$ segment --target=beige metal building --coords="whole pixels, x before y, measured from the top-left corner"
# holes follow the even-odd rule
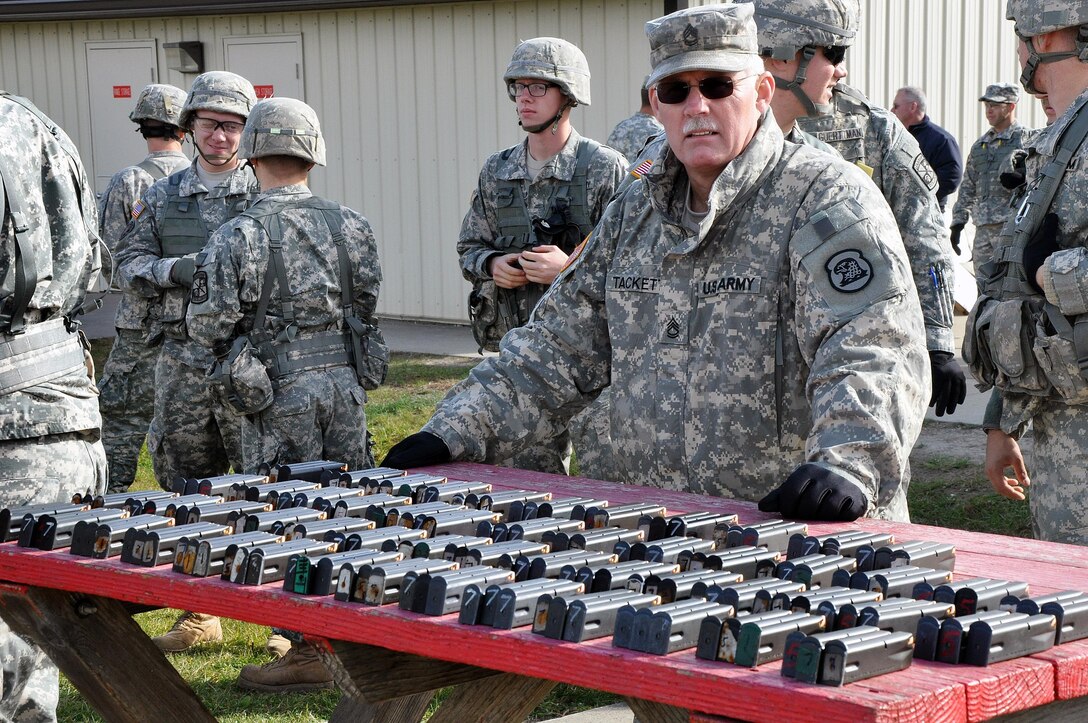
[[[456,322],[465,321],[468,286],[460,277],[455,250],[458,229],[485,156],[523,138],[500,80],[511,50],[520,39],[544,35],[564,36],[585,50],[593,74],[591,107],[575,109],[574,124],[584,135],[603,140],[614,124],[637,109],[637,87],[649,69],[643,23],[678,7],[707,3],[652,0],[525,0],[502,2],[315,1],[302,13],[294,0],[207,2],[112,0],[0,3],[0,87],[30,97],[72,135],[100,192],[113,172],[142,158],[144,145],[126,116],[144,84],[159,81],[187,88],[199,68],[232,70],[251,79],[261,95],[299,97],[316,108],[328,143],[328,167],[314,173],[313,190],[362,211],[376,228],[385,277],[379,311],[386,316]],[[932,118],[958,136],[964,149],[985,129],[978,94],[991,81],[1015,82],[1018,74],[1012,25],[1004,20],[1004,0],[863,0],[862,36],[847,59],[851,82],[886,106],[901,84],[921,85],[929,93]],[[1043,122],[1036,102],[1022,104],[1029,125]]]

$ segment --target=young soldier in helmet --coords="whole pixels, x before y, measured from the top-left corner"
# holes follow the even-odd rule
[[[126,491],[134,480],[139,454],[152,419],[154,402],[154,371],[162,340],[160,334],[151,339],[151,301],[144,295],[126,289],[121,296],[115,319],[116,336],[99,382],[101,411],[103,418],[103,442],[109,463],[109,493]],[[113,250],[132,219],[134,206],[153,183],[189,165],[191,160],[181,151],[185,132],[180,126],[180,115],[187,95],[182,89],[170,85],[150,84],[143,89],[130,116],[146,142],[148,154],[139,164],[122,169],[113,176],[99,203],[100,236]]]
[[[590,72],[584,54],[564,39],[543,37],[524,41],[516,47],[503,77],[510,98],[515,104],[520,126],[527,132],[527,139],[486,159],[462,225],[457,248],[464,277],[474,285],[469,298],[469,313],[474,333],[481,348],[496,351],[503,334],[526,323],[533,308],[567,261],[568,256],[595,225],[622,175],[626,161],[619,152],[579,135],[569,120],[572,107],[590,104]],[[569,457],[569,437],[565,427],[555,430],[555,435],[502,462],[515,467],[565,474]]]
[[[309,170],[327,160],[317,114],[306,103],[285,97],[258,102],[246,122],[239,153],[253,167],[262,190],[253,206],[217,231],[198,258],[187,319],[190,335],[239,373],[237,355],[230,361],[231,349],[248,345],[255,351],[258,374],[267,371],[272,397],[242,410],[243,470],[254,473],[262,466],[317,459],[336,459],[357,470],[374,465],[366,444],[365,389],[375,389],[384,379],[388,356],[374,318],[381,276],[375,238],[368,221],[355,211],[312,195],[307,185]],[[312,647],[297,638],[285,657],[263,666],[245,666],[238,679],[241,687],[270,692],[331,687],[332,679]]]
[[[960,235],[969,218],[973,218],[975,230],[972,252],[972,263],[977,281],[981,284],[980,267],[992,257],[994,246],[1004,224],[1013,213],[1011,206],[1015,188],[1006,188],[999,177],[1012,162],[1010,157],[1022,149],[1027,129],[1017,122],[1015,114],[1019,96],[1019,88],[1010,84],[990,84],[979,99],[984,105],[985,116],[991,127],[972,145],[965,164],[963,180],[953,209],[950,229],[953,248],[958,252]]]
[[[689,8],[647,23],[653,69],[648,83],[655,114],[664,126],[667,143],[643,175],[611,203],[575,260],[557,277],[526,326],[508,333],[499,356],[483,362],[441,402],[425,428],[394,446],[384,463],[409,468],[455,459],[493,462],[552,433],[608,386],[612,394],[610,439],[617,480],[754,501],[787,517],[845,520],[867,515],[906,521],[907,457],[921,427],[928,387],[921,311],[894,219],[876,188],[853,165],[807,147],[786,143],[768,108],[774,85],[758,54],[751,3]]]
[[[1015,215],[1006,223],[990,261],[982,267],[986,281],[969,321],[964,352],[980,385],[998,387],[982,425],[987,431],[986,473],[999,495],[1022,500],[1029,483],[1033,531],[1039,539],[1088,545],[1088,479],[1083,472],[1088,462],[1088,380],[1079,359],[1088,357],[1088,346],[1082,328],[1088,321],[1088,132],[1088,3],[1062,0],[1009,0],[1006,15],[1015,22],[1023,87],[1031,94],[1044,95],[1059,117],[1028,140],[1026,163],[1027,192]],[[1031,423],[1035,450],[1030,476],[1016,441]]]
[[[195,78],[178,121],[191,133],[198,157],[191,165],[155,183],[133,209],[133,221],[118,244],[117,257],[121,287],[150,300],[151,337],[162,335],[164,342],[156,365],[154,414],[148,436],[148,446],[157,479],[168,490],[177,477],[210,477],[241,469],[240,419],[225,399],[210,388],[205,375],[214,360],[208,350],[189,338],[185,324],[185,313],[197,258],[211,232],[246,209],[257,194],[257,182],[251,172],[241,167],[237,152],[244,122],[257,98],[250,81],[226,71],[211,71]],[[222,639],[218,617],[186,612],[169,633],[154,639],[160,648],[173,653],[199,643]]]
[[[932,379],[931,405],[939,417],[951,412],[966,398],[966,379],[954,358],[952,281],[953,261],[936,195],[936,178],[915,141],[887,110],[872,105],[861,93],[842,82],[845,72],[840,66],[857,33],[860,9],[856,0],[757,0],[755,4],[761,54],[776,80],[774,111],[781,125],[787,127],[781,115],[794,115],[800,130],[810,133],[868,173],[892,208],[906,249],[926,323],[925,331]],[[803,143],[806,137],[795,133],[790,139]]]

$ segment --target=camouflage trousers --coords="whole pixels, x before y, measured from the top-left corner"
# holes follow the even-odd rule
[[[593,403],[571,420],[569,430],[571,441],[577,460],[579,476],[595,479],[615,481],[615,467],[612,461],[612,453],[610,431],[610,390],[606,388]]]
[[[186,365],[169,354],[162,353],[156,363],[154,415],[148,437],[148,446],[156,478],[164,489],[169,489],[175,477],[201,478],[225,474],[232,468],[237,471],[242,470],[241,433],[241,419],[210,385],[203,370]]]
[[[263,464],[273,467],[282,464],[322,459],[342,461],[352,469],[363,469],[374,465],[367,443],[365,406],[366,392],[358,383],[354,369],[345,366],[298,372],[283,379],[275,391],[273,403],[261,413],[244,417],[242,423],[242,449],[243,471],[253,473]]]
[[[1042,540],[1082,545],[1088,545],[1088,507],[1084,502],[1088,497],[1088,479],[1083,472],[1088,464],[1088,414],[1083,406],[1068,405],[1061,402],[1051,402],[1032,418],[1034,437],[1034,448],[1030,459],[1026,460],[1031,481],[1028,491],[1034,537]]]
[[[118,329],[114,344],[106,361],[99,384],[104,446],[109,464],[109,478],[108,493],[127,491],[135,478],[140,451],[153,418],[155,391],[154,379],[156,362],[162,346],[158,344],[149,346],[144,340],[145,334],[139,330]]]
[[[534,446],[520,451],[513,456],[498,463],[499,466],[565,475],[569,473],[569,467],[571,455],[571,446],[569,432],[565,431],[549,440],[538,443]]]
[[[972,266],[976,280],[980,281],[980,266],[992,259],[997,241],[1000,236],[1003,224],[976,225],[972,251]]]
[[[99,439],[98,430],[29,439],[0,441],[0,508],[71,500],[72,494],[90,491],[94,494],[103,493],[106,482],[106,456]],[[59,694],[57,669],[40,648],[12,631],[4,621],[0,619],[0,720],[32,723],[56,721],[56,710]]]

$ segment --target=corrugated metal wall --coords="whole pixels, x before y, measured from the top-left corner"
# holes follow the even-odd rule
[[[358,209],[372,221],[378,235],[385,279],[379,311],[396,317],[464,321],[468,285],[460,278],[455,251],[457,232],[484,157],[523,138],[499,79],[512,49],[519,39],[543,35],[564,36],[584,49],[593,73],[593,107],[576,109],[573,122],[583,134],[600,139],[637,107],[637,87],[649,69],[643,24],[663,11],[664,2],[646,0],[525,0],[517,2],[472,2],[356,10],[123,20],[0,24],[0,87],[29,96],[64,127],[82,148],[90,144],[85,42],[98,40],[157,39],[161,81],[187,87],[193,78],[167,69],[161,43],[195,39],[204,43],[206,69],[222,69],[224,37],[292,33],[302,34],[306,99],[321,116],[329,148],[329,168],[314,174],[314,190]],[[933,119],[955,133],[965,149],[986,128],[977,97],[985,84],[999,80],[1014,82],[1018,76],[1012,25],[1004,20],[1004,0],[863,0],[863,33],[848,61],[852,82],[878,103],[888,105],[898,86],[916,84],[928,90]],[[1043,122],[1036,102],[1023,103],[1029,125]]]

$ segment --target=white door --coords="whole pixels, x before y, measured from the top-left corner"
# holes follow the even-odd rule
[[[138,163],[146,156],[146,144],[128,117],[141,91],[147,84],[157,82],[157,57],[155,40],[120,41],[90,41],[86,43],[92,147],[89,160],[85,150],[82,157],[93,180],[95,192],[100,193],[104,191],[112,175],[121,168]]]
[[[226,69],[250,80],[254,85],[258,98],[274,97],[287,97],[305,100],[302,76],[302,35],[272,35],[266,36],[224,37],[224,54]]]

